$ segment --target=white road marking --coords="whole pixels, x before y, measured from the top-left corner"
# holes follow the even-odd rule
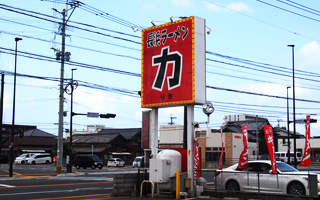
[[[0,184],[0,187],[17,187],[15,186],[3,184]]]

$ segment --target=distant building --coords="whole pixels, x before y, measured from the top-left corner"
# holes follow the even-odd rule
[[[52,153],[52,150],[54,145],[57,141],[57,136],[54,135],[38,129],[37,130],[36,126],[23,126],[25,130],[24,132],[24,136],[23,137],[19,137],[18,135],[14,137],[14,158],[25,152],[41,152]],[[11,141],[11,137],[7,136],[6,138],[3,138],[1,151],[4,153],[9,154],[10,151],[9,144]]]
[[[104,128],[104,126],[94,126],[88,125],[88,130],[73,132],[72,137],[73,154],[82,153],[92,153],[98,155],[106,165],[107,160],[114,157],[123,159],[126,163],[131,165],[132,162],[135,157],[143,155],[143,151],[141,147],[141,128],[128,128],[124,129]]]

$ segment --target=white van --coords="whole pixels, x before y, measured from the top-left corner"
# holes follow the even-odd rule
[[[287,164],[288,158],[288,153],[286,152],[275,152],[275,156],[276,160],[278,159],[283,162],[286,162]],[[302,154],[300,152],[296,152],[296,157],[298,165],[301,162],[302,158]],[[293,164],[294,162],[294,152],[291,152],[290,150],[290,163]]]
[[[50,154],[48,153],[37,153],[35,154],[30,157],[26,159],[26,163],[29,164],[36,164],[43,163],[48,164],[52,162],[52,159]]]
[[[34,154],[32,153],[24,153],[22,154],[18,157],[16,157],[14,163],[17,164],[25,164],[26,163],[26,159],[32,156]]]

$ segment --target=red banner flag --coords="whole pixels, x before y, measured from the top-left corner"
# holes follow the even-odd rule
[[[248,155],[248,138],[247,125],[245,124],[246,125],[242,125],[243,141],[243,143],[244,147],[242,152],[239,158],[239,163],[237,167],[237,169],[241,170],[243,169],[247,169]]]
[[[219,170],[222,170],[222,162],[223,154],[224,150],[223,152],[224,147],[223,134],[222,129],[223,127],[222,126],[220,127],[221,137],[222,149],[219,162]]]
[[[310,141],[310,115],[307,115],[306,120],[306,128],[305,145],[304,154],[301,161],[300,166],[302,166],[309,167],[310,165],[310,152],[311,148]]]
[[[199,138],[195,138],[194,145],[194,180],[198,180],[196,179],[200,178],[201,170],[200,156],[199,147]]]
[[[272,169],[272,174],[275,174],[277,170],[276,165],[275,157],[274,144],[273,135],[272,126],[270,125],[265,125],[267,126],[263,126],[265,135],[265,139],[267,144],[269,155],[271,161]]]

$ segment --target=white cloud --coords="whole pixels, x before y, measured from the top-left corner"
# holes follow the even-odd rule
[[[247,4],[245,3],[239,2],[237,3],[233,2],[228,5],[226,7],[230,9],[238,12],[243,11],[251,12],[251,10]]]
[[[233,2],[229,4],[224,6],[225,5],[220,5],[210,2],[206,2],[206,6],[208,9],[216,12],[229,11],[231,10],[236,11],[238,12],[243,11],[251,12],[253,10],[245,3],[241,2],[235,3],[237,2]]]
[[[217,12],[219,12],[223,10],[223,8],[215,4],[208,2],[206,2],[206,7],[210,10]]]
[[[171,2],[173,5],[174,6],[192,6],[192,4],[190,0],[171,0]]]
[[[118,101],[115,97],[111,95],[107,97],[104,92],[97,90],[89,90],[83,87],[78,87],[74,92],[74,107],[79,106],[79,109],[82,109],[81,113],[82,112],[101,112],[101,113],[106,111],[110,113],[112,113],[115,109],[113,105]],[[90,102],[89,104],[87,103]]]
[[[156,5],[152,3],[147,3],[141,6],[143,7],[140,7],[144,10],[151,10],[156,8]]]
[[[315,65],[319,66],[320,64],[320,45],[315,41],[308,43],[303,46],[298,53],[302,58],[301,66],[305,67],[310,66],[315,66]]]

